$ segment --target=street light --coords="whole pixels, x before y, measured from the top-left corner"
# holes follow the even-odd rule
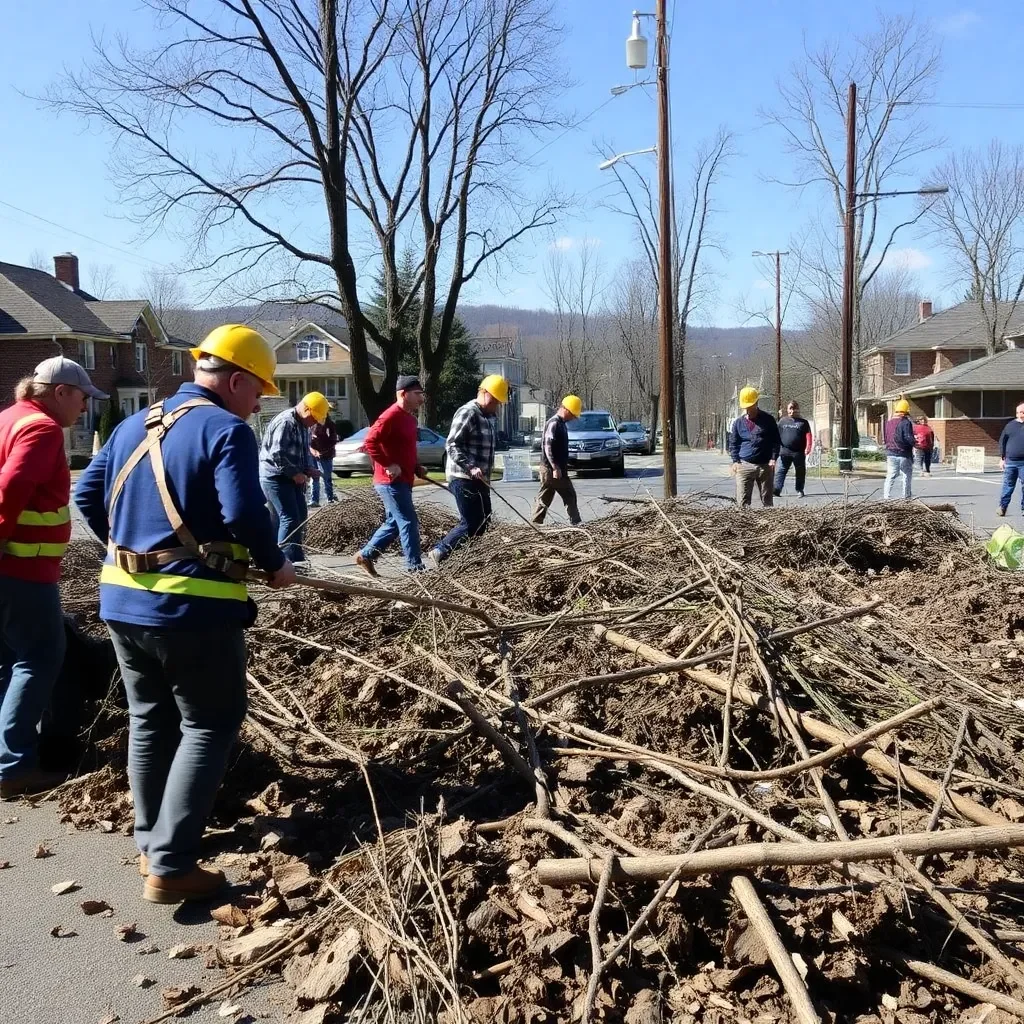
[[[652,80],[646,79],[644,80],[636,81],[630,84],[612,86],[610,90],[612,96],[620,96],[635,88],[653,84]]]
[[[658,152],[656,147],[652,146],[647,148],[624,152],[613,156],[597,165],[599,170],[607,170],[621,160],[625,159],[632,156]]]

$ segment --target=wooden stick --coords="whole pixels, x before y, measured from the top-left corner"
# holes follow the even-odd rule
[[[933,831],[937,825],[943,805],[946,799],[949,783],[965,737],[971,711],[966,707],[963,712],[946,770],[940,783],[939,789],[925,831]],[[915,866],[919,871],[923,866],[925,858],[919,857]]]
[[[899,952],[886,950],[882,954],[894,964],[905,968],[923,979],[940,984],[979,1003],[989,1003],[1024,1020],[1024,1002],[1005,995],[995,990],[967,980],[953,973],[928,962],[907,958]]]
[[[784,945],[768,914],[749,879],[743,875],[734,875],[731,880],[731,890],[765,947],[792,1005],[796,1019],[803,1024],[820,1024],[821,1019],[814,1007],[805,984],[795,965],[791,955]]]
[[[734,643],[727,684],[726,700],[723,711],[721,751],[719,761],[719,767],[728,769],[732,727],[733,686],[736,680],[742,632],[738,622],[734,626]],[[742,614],[741,598],[736,597],[737,615]]]
[[[625,881],[661,879],[681,867],[683,877],[767,867],[837,863],[851,863],[891,859],[897,850],[907,854],[997,850],[1024,846],[1024,825],[1010,825],[999,827],[975,827],[930,833],[906,833],[902,835],[845,841],[744,844],[725,849],[686,855],[665,855],[641,858],[622,858],[616,861],[613,873],[614,880]],[[537,878],[543,884],[558,886],[587,883],[601,871],[601,862],[587,859],[557,860],[540,860],[537,865]]]
[[[599,917],[605,901],[614,866],[614,857],[610,856],[605,859],[588,922],[588,931],[591,947],[592,970],[585,995],[581,1019],[583,1024],[589,1024],[592,1018],[593,1006],[604,965],[601,948],[599,929]]]
[[[632,623],[663,606],[679,598],[703,588],[704,581],[697,581],[686,585],[661,598],[656,600],[628,615],[618,625],[626,625]]]

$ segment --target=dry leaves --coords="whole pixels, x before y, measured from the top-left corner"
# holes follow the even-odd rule
[[[195,957],[200,951],[198,946],[190,944],[180,944],[172,947],[168,951],[168,959],[190,959]]]
[[[11,863],[5,859],[0,862],[0,870],[5,870],[11,868]]]
[[[129,922],[118,926],[115,930],[115,934],[120,941],[125,942],[137,936],[137,922]]]
[[[51,851],[43,844],[39,844],[36,849],[34,856],[35,859],[43,859],[52,856]]]
[[[201,993],[201,989],[197,986],[193,985],[187,986],[177,986],[166,988],[161,991],[161,997],[167,1009],[172,1009],[181,1005]]]
[[[230,904],[225,904],[211,910],[211,917],[218,923],[231,927],[237,928],[246,926],[248,923],[248,919],[243,911],[239,908]]]
[[[55,938],[68,938],[77,936],[77,932],[72,929],[65,928],[61,925],[55,925],[50,932],[51,936]]]
[[[111,907],[104,900],[85,900],[80,905],[82,912],[87,916],[92,916],[105,913],[108,911],[113,912]]]

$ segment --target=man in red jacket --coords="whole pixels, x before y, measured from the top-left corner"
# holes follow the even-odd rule
[[[58,585],[61,561],[70,537],[70,473],[64,449],[64,429],[72,426],[84,412],[87,398],[108,398],[93,386],[87,372],[77,363],[58,355],[46,360],[16,386],[15,403],[0,414],[0,799],[53,787],[60,779],[37,770],[38,727],[64,660],[65,637]]]
[[[384,504],[386,519],[355,559],[370,576],[377,576],[375,561],[396,539],[400,539],[407,569],[414,572],[423,570],[418,519],[412,496],[412,489],[417,476],[425,479],[427,471],[419,464],[417,451],[418,429],[416,414],[424,402],[424,393],[419,379],[412,375],[399,376],[396,385],[396,402],[383,412],[370,428],[362,446],[374,464],[374,487]]]

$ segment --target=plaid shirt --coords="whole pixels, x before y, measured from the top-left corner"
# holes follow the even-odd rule
[[[313,469],[309,431],[300,421],[293,408],[289,408],[276,415],[264,432],[260,452],[260,476],[265,478],[282,477],[291,478],[300,473],[309,475]]]
[[[449,480],[456,478],[470,479],[470,469],[477,468],[482,470],[486,479],[490,478],[493,469],[496,434],[496,419],[486,414],[475,398],[459,408],[453,417],[446,445],[447,458],[446,475]]]

